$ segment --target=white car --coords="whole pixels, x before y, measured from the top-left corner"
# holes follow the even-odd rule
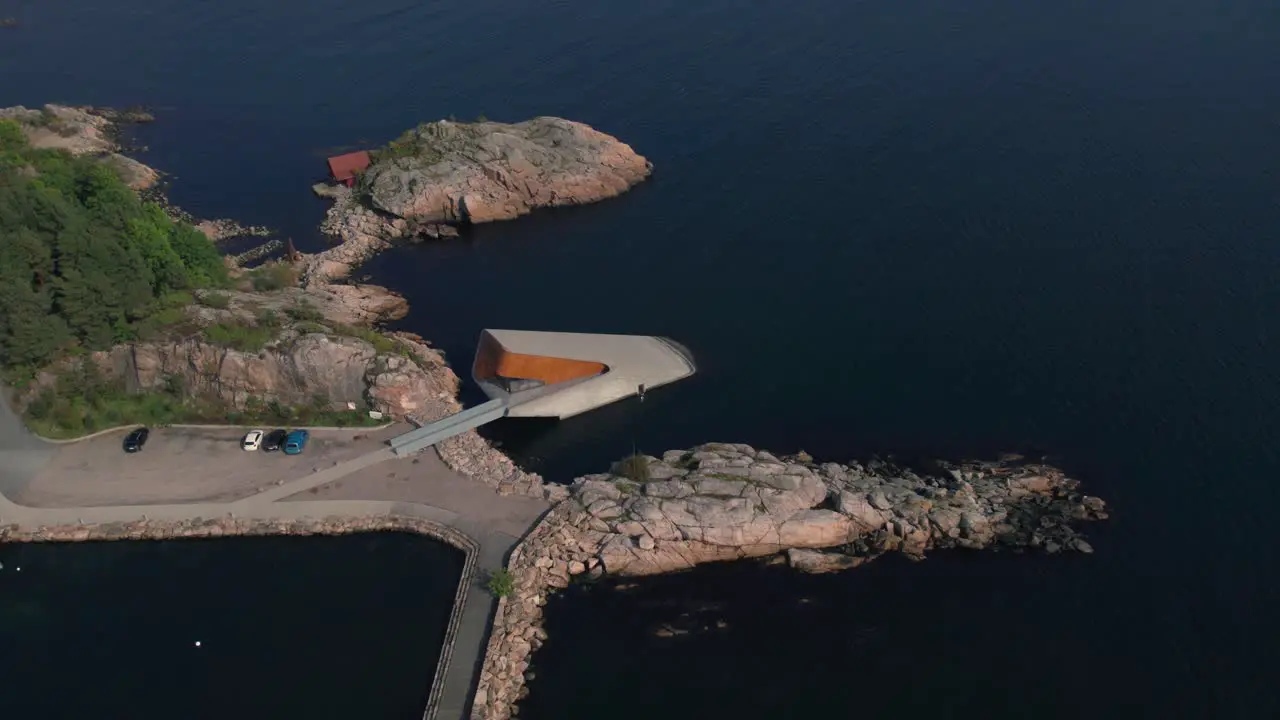
[[[254,451],[258,450],[262,442],[264,434],[262,430],[251,430],[244,438],[242,442],[242,449],[246,451]]]

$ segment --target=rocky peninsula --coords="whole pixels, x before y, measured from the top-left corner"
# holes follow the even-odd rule
[[[806,455],[782,457],[741,444],[711,443],[686,450],[670,450],[661,457],[636,456],[617,463],[610,473],[580,477],[571,484],[570,497],[556,505],[512,553],[507,566],[514,582],[511,594],[501,599],[481,676],[473,719],[506,720],[523,693],[531,656],[547,637],[541,621],[547,594],[581,577],[654,574],[687,569],[702,563],[784,554],[791,567],[807,573],[851,569],[890,551],[921,559],[933,549],[1032,548],[1048,553],[1094,550],[1075,530],[1076,523],[1107,518],[1103,500],[1080,493],[1078,483],[1051,466],[1023,463],[1015,455],[996,462],[938,463],[938,474],[922,474],[887,463],[818,463]]]
[[[411,333],[381,331],[376,325],[405,316],[409,306],[401,296],[380,286],[345,281],[348,270],[367,256],[349,252],[361,243],[333,226],[335,215],[379,233],[408,226],[355,202],[332,208],[324,228],[346,241],[319,255],[297,255],[245,270],[228,261],[231,287],[196,291],[184,305],[166,310],[166,324],[148,337],[45,366],[16,398],[19,411],[25,410],[65,377],[91,366],[102,379],[123,385],[129,393],[171,394],[202,405],[206,414],[218,417],[246,414],[270,405],[343,413],[353,403],[360,413],[373,410],[392,420],[433,421],[463,409],[457,399],[460,380],[437,349]],[[124,155],[121,124],[151,121],[146,111],[49,104],[40,109],[0,108],[0,118],[16,121],[32,147],[61,150],[103,162],[146,199],[160,205],[173,219],[191,224],[213,240],[236,234],[265,234],[266,228],[246,228],[231,220],[200,220],[167,203],[157,183],[164,174]],[[451,468],[504,494],[559,497],[562,485],[545,486],[539,475],[526,473],[471,430],[440,445],[439,454]],[[313,272],[331,266],[337,257],[342,272]]]
[[[140,108],[124,110],[102,107],[47,104],[38,109],[19,106],[0,108],[0,118],[18,122],[31,146],[35,148],[64,150],[74,155],[95,157],[116,172],[122,181],[148,199],[162,206],[170,217],[190,223],[214,241],[237,236],[267,236],[269,229],[259,226],[245,226],[234,220],[223,218],[208,220],[197,219],[169,202],[160,187],[165,174],[130,157],[122,139],[124,126],[154,121],[150,112]]]

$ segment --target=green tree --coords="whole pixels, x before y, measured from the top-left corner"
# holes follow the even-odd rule
[[[225,284],[227,276],[226,267],[221,256],[208,237],[190,225],[174,223],[171,227],[169,239],[170,244],[182,261],[195,286],[216,286]]]
[[[89,349],[102,349],[133,336],[133,327],[150,315],[167,309],[161,299],[177,290],[226,285],[227,273],[220,254],[207,238],[188,224],[171,221],[157,205],[143,202],[108,167],[91,158],[74,157],[60,150],[39,150],[29,147],[20,125],[11,120],[0,120],[0,309],[0,366],[34,366],[47,362],[76,342]],[[50,402],[46,411],[52,418],[71,412],[60,403]]]
[[[158,207],[152,205],[143,209],[139,216],[126,221],[126,234],[132,245],[138,249],[151,277],[153,294],[158,295],[189,287],[190,278],[184,263],[169,241],[169,220]]]

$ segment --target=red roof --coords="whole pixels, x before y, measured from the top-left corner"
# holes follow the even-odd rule
[[[345,182],[366,169],[372,161],[367,151],[359,151],[329,158],[328,163],[333,179],[339,182]]]

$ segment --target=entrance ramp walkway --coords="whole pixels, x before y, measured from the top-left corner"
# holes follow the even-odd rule
[[[507,416],[512,402],[504,397],[491,400],[398,436],[390,440],[392,451],[399,456],[410,455],[466,431]]]
[[[467,409],[392,438],[389,443],[395,455],[400,456],[410,455],[466,431],[511,415],[513,409],[543,397],[577,387],[592,378],[582,378],[511,393],[486,388],[486,391],[498,396],[482,404]]]

